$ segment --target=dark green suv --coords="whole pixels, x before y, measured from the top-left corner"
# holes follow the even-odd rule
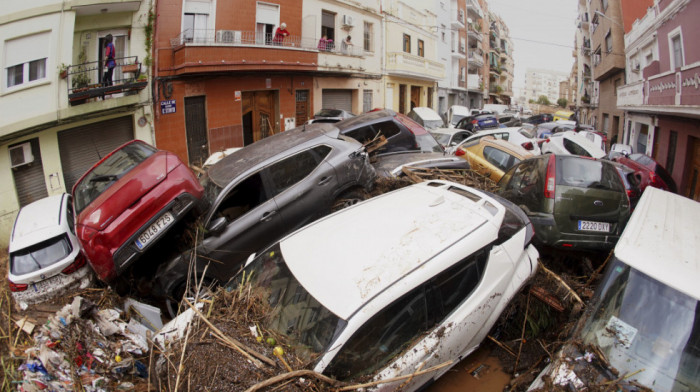
[[[555,247],[564,248],[597,249],[610,249],[614,247],[630,216],[630,203],[623,183],[615,167],[606,161],[583,157],[546,154],[541,156],[525,160],[510,169],[499,182],[499,194],[522,208],[534,225],[537,242]]]

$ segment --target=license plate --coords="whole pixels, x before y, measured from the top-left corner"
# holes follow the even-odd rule
[[[579,220],[578,223],[578,230],[585,231],[608,232],[610,231],[610,223],[604,222],[599,222]]]
[[[163,232],[168,226],[174,222],[174,217],[170,212],[166,212],[164,215],[159,218],[152,224],[143,232],[139,236],[135,243],[135,244],[139,249],[143,249],[147,244],[151,242],[157,237],[159,233]]]
[[[41,281],[32,283],[32,286],[35,292],[43,292],[53,287],[60,287],[64,285],[64,279],[62,275],[57,275]]]

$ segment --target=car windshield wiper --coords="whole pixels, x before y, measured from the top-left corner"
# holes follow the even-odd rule
[[[94,177],[89,180],[90,182],[94,182],[113,181],[118,179],[117,175],[112,175],[99,175]]]

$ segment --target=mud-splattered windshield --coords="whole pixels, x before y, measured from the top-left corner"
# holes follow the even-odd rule
[[[264,327],[286,336],[290,340],[286,342],[294,347],[297,354],[308,361],[312,361],[329,347],[335,335],[345,327],[346,323],[311,296],[288,269],[278,243],[256,257],[232,283],[235,288],[244,280],[251,283],[252,290],[263,289],[263,298],[267,298],[271,309]]]
[[[634,380],[658,392],[671,391],[700,391],[700,313],[697,300],[670,287],[642,273],[615,259],[614,263],[601,284],[590,319],[582,330],[582,338],[585,343],[597,345],[620,374],[630,375],[629,379]]]

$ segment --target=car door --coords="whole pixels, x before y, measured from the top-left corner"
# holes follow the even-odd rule
[[[197,252],[210,260],[220,261],[211,264],[211,269],[225,271],[218,276],[230,276],[246,260],[248,256],[278,239],[284,233],[286,228],[262,171],[258,171],[243,178],[234,180],[234,184],[226,189],[217,199],[206,227],[211,229],[213,224],[223,219],[226,225],[220,230],[207,232]]]
[[[492,166],[490,177],[494,182],[498,182],[505,172],[514,165],[520,162],[520,159],[516,157],[507,151],[496,148],[492,146],[486,145],[483,151],[484,160]]]
[[[338,177],[335,170],[325,159],[331,152],[332,148],[326,145],[319,145],[293,155],[268,167],[265,171],[270,180],[274,199],[287,231],[290,232],[328,213],[332,204],[334,193],[339,187]]]
[[[624,187],[614,167],[603,161],[566,156],[558,156],[556,166],[556,191],[554,213],[554,217],[560,232],[570,234],[605,234],[620,235],[629,214],[629,204]]]

